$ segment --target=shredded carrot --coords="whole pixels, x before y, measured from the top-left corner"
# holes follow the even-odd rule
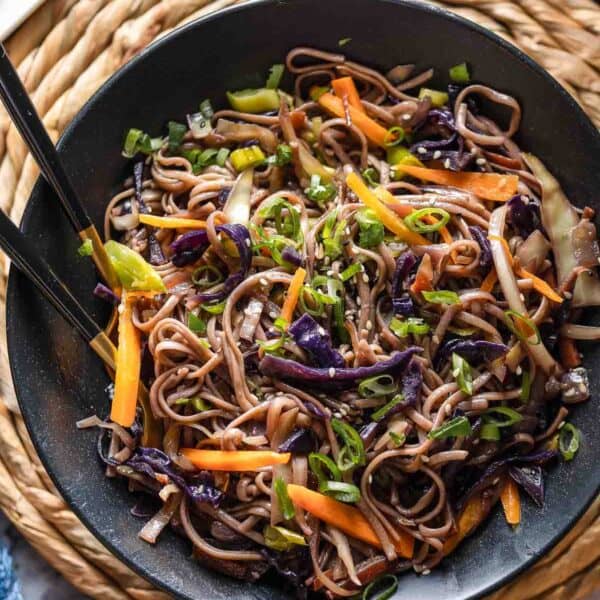
[[[206,225],[205,221],[200,220],[176,217],[163,217],[142,213],[141,213],[138,218],[142,224],[160,228],[177,229],[204,229]]]
[[[297,505],[322,520],[354,538],[361,540],[372,546],[383,548],[380,541],[369,522],[357,508],[341,502],[300,485],[288,484],[287,489],[290,499]],[[414,538],[402,530],[398,529],[398,539],[392,541],[398,553],[404,557],[411,558],[414,550]]]
[[[581,357],[577,349],[575,341],[571,338],[560,336],[559,338],[558,345],[559,353],[563,366],[569,369],[577,367],[581,364]]]
[[[136,412],[141,363],[141,348],[140,335],[132,320],[134,298],[128,296],[127,292],[123,291],[118,324],[118,346],[116,358],[115,383],[114,394],[111,407],[111,420],[124,427],[129,427],[133,424]]]
[[[483,199],[502,202],[509,200],[517,191],[518,179],[517,175],[508,175],[493,173],[456,172],[436,169],[432,169],[410,165],[402,165],[402,170],[411,176],[438,184],[451,186],[468,191]]]
[[[470,498],[458,520],[457,527],[457,532],[448,538],[445,542],[443,548],[443,554],[446,556],[451,553],[462,540],[474,530],[483,520],[487,514],[481,496],[477,495]]]
[[[513,525],[519,525],[521,518],[521,508],[519,491],[515,482],[509,478],[500,495],[500,499],[503,506],[505,517],[508,524]]]
[[[331,83],[336,96],[343,99],[346,96],[348,104],[357,110],[365,114],[367,114],[363,107],[359,95],[352,77],[345,77],[334,79]]]
[[[306,112],[299,110],[295,110],[290,113],[290,118],[292,126],[296,130],[302,129],[306,123]]]
[[[532,280],[534,289],[545,296],[552,301],[558,303],[563,303],[563,298],[555,292],[547,282],[519,266],[516,271],[518,275],[524,278],[528,278]]]
[[[306,270],[302,268],[298,268],[294,275],[288,288],[281,312],[281,316],[286,322],[291,323],[293,316],[306,275]]]
[[[432,283],[433,271],[430,254],[425,254],[417,270],[413,284],[410,286],[410,290],[414,295],[424,290],[433,290],[431,283]]]
[[[402,240],[411,245],[425,245],[430,244],[428,240],[419,234],[411,231],[397,215],[388,207],[380,201],[375,193],[369,189],[360,176],[354,172],[350,172],[346,179],[346,183],[362,202],[374,211],[384,226],[399,236]]]
[[[532,273],[519,266],[515,267],[515,262],[513,258],[507,241],[505,238],[493,235],[488,235],[489,240],[497,241],[501,243],[511,266],[511,267],[515,268],[515,273],[521,277],[531,279],[535,290],[545,296],[550,300],[557,303],[563,303],[563,298],[555,292],[549,284]]]
[[[255,471],[260,468],[280,464],[287,464],[291,458],[291,453],[280,453],[269,451],[233,451],[211,450],[192,448],[181,448],[180,453],[191,461],[197,468],[218,471]]]
[[[481,290],[487,292],[491,292],[498,280],[497,274],[495,268],[492,268],[484,280],[481,285]]]
[[[348,113],[353,124],[357,126],[365,135],[369,140],[378,145],[385,148],[388,141],[389,143],[389,134],[387,130],[365,114],[361,112],[349,104],[348,109]],[[346,118],[346,111],[342,99],[337,97],[330,93],[325,93],[319,97],[318,102],[325,110],[342,119]]]

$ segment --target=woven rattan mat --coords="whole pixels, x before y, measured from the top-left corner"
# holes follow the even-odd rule
[[[83,104],[111,74],[153,40],[186,21],[233,4],[240,0],[49,0],[9,40],[8,49],[51,134],[57,138]],[[162,600],[168,598],[115,559],[81,524],[56,491],[40,463],[28,437],[14,397],[7,361],[4,320],[6,265],[0,259],[0,508],[45,559],[86,595],[103,600],[148,599]],[[437,3],[488,28],[523,49],[547,69],[572,93],[596,123],[600,126],[600,7],[591,0],[449,0]],[[600,498],[558,547],[510,585],[494,595],[492,600],[561,599],[578,600],[600,589]],[[0,111],[0,208],[18,221],[39,172],[5,113]]]

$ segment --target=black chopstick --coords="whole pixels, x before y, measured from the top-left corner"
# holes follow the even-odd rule
[[[84,207],[79,200],[52,141],[3,46],[0,42],[0,98],[39,166],[44,176],[56,192],[63,208],[71,223],[83,241],[92,240],[94,261],[103,278],[113,289],[118,286],[118,281],[105,251],[98,233]]]
[[[58,276],[40,255],[36,248],[2,211],[0,211],[0,246],[16,266],[42,293],[68,322],[76,329],[108,366],[114,369],[114,345],[72,294]]]

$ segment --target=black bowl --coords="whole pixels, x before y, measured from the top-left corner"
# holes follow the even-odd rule
[[[398,63],[415,62],[419,69],[435,66],[443,84],[449,67],[466,60],[473,66],[474,79],[516,96],[525,110],[518,141],[538,156],[555,172],[574,204],[598,206],[600,139],[594,127],[573,100],[546,72],[513,47],[470,22],[421,3],[403,3],[381,0],[276,0],[241,5],[190,24],[152,45],[110,79],[76,117],[60,142],[60,151],[76,188],[96,223],[101,226],[105,204],[132,167],[120,154],[124,131],[133,126],[155,133],[163,130],[166,121],[194,111],[202,97],[224,105],[224,90],[260,86],[271,63],[280,62],[290,48],[304,44],[337,52],[339,39],[352,38],[342,51],[356,59],[384,70]],[[121,482],[105,478],[96,455],[94,431],[76,431],[74,422],[92,413],[108,414],[107,377],[95,355],[19,273],[12,269],[8,294],[8,339],[14,383],[27,426],[44,465],[68,503],[95,535],[117,556],[158,586],[181,598],[276,599],[289,597],[275,578],[250,586],[205,569],[190,558],[190,545],[168,530],[154,548],[136,538],[141,522],[128,513],[134,501]],[[583,431],[582,447],[574,462],[557,466],[548,479],[545,507],[541,511],[525,500],[522,524],[513,532],[498,512],[430,576],[403,575],[396,598],[464,599],[478,596],[509,580],[549,549],[573,524],[598,492],[600,465],[600,404],[594,399],[573,411],[573,422]],[[23,228],[100,324],[108,316],[105,306],[90,294],[97,280],[89,259],[77,257],[77,241],[46,183],[39,181],[23,218]],[[600,348],[589,347],[585,358],[588,366],[596,364]],[[591,369],[592,387],[598,389],[599,370]]]

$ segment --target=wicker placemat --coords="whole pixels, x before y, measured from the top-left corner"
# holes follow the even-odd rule
[[[184,22],[242,0],[50,0],[9,39],[8,49],[51,134],[57,138],[82,105],[112,73],[154,39]],[[58,494],[41,465],[27,434],[14,397],[6,352],[4,303],[7,267],[0,260],[0,508],[46,560],[89,597],[105,600],[146,599],[167,600],[166,596],[121,564],[85,529]],[[523,49],[551,72],[569,90],[596,123],[600,126],[600,7],[591,0],[448,0],[435,3],[481,24]],[[493,600],[580,599],[600,588],[600,498],[556,549],[510,585],[492,596]],[[4,111],[0,111],[0,208],[18,221],[39,172]]]

